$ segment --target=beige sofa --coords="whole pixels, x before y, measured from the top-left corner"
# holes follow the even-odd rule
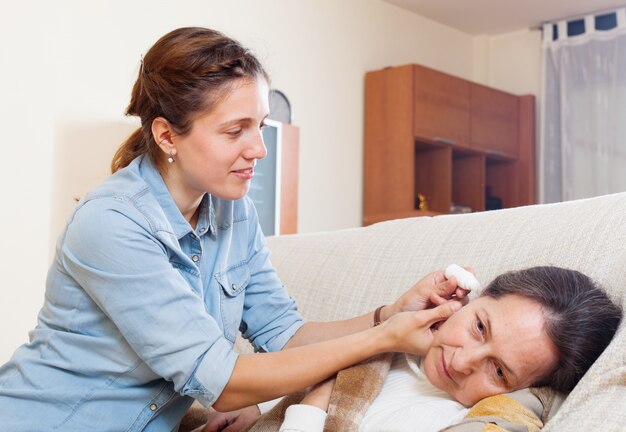
[[[480,281],[485,284],[504,271],[538,265],[557,265],[580,270],[600,282],[613,300],[625,309],[626,303],[626,192],[592,199],[471,214],[403,219],[380,223],[369,227],[322,233],[275,237],[268,240],[272,255],[272,260],[289,292],[295,297],[302,313],[308,320],[330,320],[349,317],[373,310],[376,306],[391,302],[421,276],[435,269],[441,269],[451,263],[473,266]],[[566,400],[544,431],[626,431],[626,323],[623,322],[613,342]]]

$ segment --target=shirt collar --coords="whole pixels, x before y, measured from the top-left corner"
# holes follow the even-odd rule
[[[201,236],[207,233],[216,233],[215,220],[215,214],[213,202],[211,195],[205,194],[200,204],[198,222],[196,228],[196,232]]]
[[[179,240],[183,237],[193,231],[192,227],[182,214],[176,205],[161,175],[152,162],[149,156],[144,155],[141,160],[139,169],[141,175],[148,185],[152,193],[163,210],[172,227],[174,233]],[[203,235],[209,232],[215,233],[215,215],[212,200],[208,194],[205,194],[200,204],[198,222],[196,227],[199,235]]]

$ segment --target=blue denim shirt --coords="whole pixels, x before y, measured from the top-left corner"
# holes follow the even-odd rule
[[[230,202],[206,194],[201,203],[197,228],[193,229],[178,210],[161,177],[148,157],[139,157],[85,196],[75,210],[57,244],[56,255],[47,278],[45,300],[29,343],[19,347],[9,362],[0,368],[0,429],[8,431],[175,431],[182,416],[194,398],[208,406],[215,402],[229,380],[237,358],[232,349],[238,330],[259,350],[279,351],[303,323],[293,300],[289,297],[272,267],[253,203],[247,198]]]

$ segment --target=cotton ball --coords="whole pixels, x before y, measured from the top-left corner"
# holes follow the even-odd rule
[[[467,290],[476,290],[480,288],[480,283],[473,274],[460,266],[456,264],[450,264],[445,271],[445,275],[448,280],[453,276],[457,279],[457,285]]]

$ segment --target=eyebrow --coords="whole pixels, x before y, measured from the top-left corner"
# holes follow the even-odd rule
[[[512,380],[507,379],[510,387],[515,387],[519,382],[519,378],[509,366],[500,358],[498,358],[498,361],[502,367],[506,370],[507,377],[512,377]],[[480,308],[481,312],[483,313],[487,330],[488,335],[492,340],[493,336],[492,327],[489,314],[485,308]]]
[[[257,121],[256,120],[250,117],[243,117],[245,118],[240,118],[229,120],[226,121],[220,124],[219,127],[223,127],[237,124],[241,122],[248,123],[254,123]],[[260,121],[263,122],[268,119],[268,118],[270,114],[269,113],[262,117],[264,118]]]

